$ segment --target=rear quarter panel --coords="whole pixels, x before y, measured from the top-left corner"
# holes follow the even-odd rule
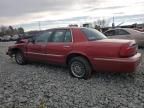
[[[110,43],[104,43],[98,40],[99,41],[91,42],[87,42],[86,49],[85,47],[87,55],[91,57],[89,58],[111,58],[118,57],[119,56],[120,46],[121,45]]]

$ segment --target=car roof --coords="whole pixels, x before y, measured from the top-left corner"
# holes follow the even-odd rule
[[[58,27],[56,28],[52,28],[44,30],[44,31],[51,30],[64,29],[77,29],[88,28],[86,27]],[[92,29],[92,28],[91,27],[91,29]]]
[[[55,28],[52,28],[44,30],[44,31],[51,30],[64,29],[79,29],[81,27],[59,27]]]
[[[110,29],[104,32],[105,33],[112,30],[117,30],[122,29],[120,30],[125,30],[130,33],[142,33],[138,31],[130,28],[113,28],[111,29]]]

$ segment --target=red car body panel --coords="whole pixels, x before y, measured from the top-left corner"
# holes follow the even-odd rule
[[[136,43],[135,42],[131,40],[108,39],[105,39],[93,41],[88,41],[87,37],[85,35],[81,30],[80,28],[65,28],[70,30],[72,35],[72,42],[66,42],[68,43],[62,42],[58,42],[56,43],[52,42],[42,43],[38,43],[34,44],[25,40],[24,41],[23,43],[16,44],[13,46],[9,47],[8,55],[9,54],[10,56],[12,49],[19,49],[23,52],[25,57],[27,60],[38,61],[44,61],[52,63],[65,64],[66,64],[67,60],[68,57],[73,54],[79,55],[83,56],[88,59],[88,60],[92,66],[92,68],[96,71],[116,72],[134,72],[140,62],[141,56],[141,54],[136,52],[136,48],[134,48],[130,46],[132,43],[132,45]],[[123,53],[129,53],[134,52],[133,55],[126,57],[120,57],[120,54],[122,54],[122,50],[126,47],[128,47],[126,51],[123,51]]]
[[[140,58],[141,54],[137,53],[139,54],[136,54],[135,56],[127,58],[118,58],[104,59],[105,58],[100,59],[98,58],[94,59],[92,64],[94,64],[94,66],[92,66],[97,68],[94,68],[98,71],[113,72],[133,72],[137,69],[136,68],[140,62]],[[103,67],[105,68],[102,68]]]

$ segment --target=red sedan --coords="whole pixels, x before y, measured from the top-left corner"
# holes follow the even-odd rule
[[[57,64],[64,64],[68,66],[70,71],[70,72],[74,77],[87,79],[91,76],[92,70],[98,71],[115,72],[134,72],[140,62],[141,54],[137,52],[137,46],[134,40],[126,40],[112,39],[108,39],[101,33],[94,29],[86,28],[57,28],[55,29],[51,29],[44,31],[40,32],[37,36],[32,36],[31,38],[27,39],[22,39],[18,41],[15,45],[9,47],[7,54],[12,57],[14,56],[17,63],[21,65],[25,64],[29,61],[39,61]]]

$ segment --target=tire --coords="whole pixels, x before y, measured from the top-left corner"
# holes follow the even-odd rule
[[[77,78],[79,78],[82,79],[80,78],[87,79],[91,76],[92,70],[90,63],[88,62],[89,61],[82,57],[73,57],[69,62],[68,66],[69,64],[69,70],[71,75]]]
[[[15,56],[15,60],[17,64],[21,65],[25,65],[26,63],[26,61],[22,52],[20,51],[16,51]]]

